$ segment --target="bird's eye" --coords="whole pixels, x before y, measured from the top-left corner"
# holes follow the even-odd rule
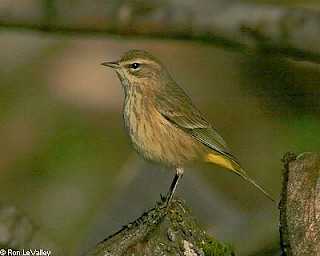
[[[137,62],[131,64],[131,66],[132,69],[138,69],[139,68],[141,64],[139,63],[135,63]]]

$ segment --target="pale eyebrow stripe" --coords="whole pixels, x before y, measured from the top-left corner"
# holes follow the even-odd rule
[[[121,62],[125,65],[131,64],[136,62],[142,64],[156,64],[156,62],[152,60],[144,59],[133,59],[133,60]]]

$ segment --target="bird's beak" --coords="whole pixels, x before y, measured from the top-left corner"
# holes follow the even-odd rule
[[[116,69],[120,68],[121,66],[116,62],[103,62],[105,63],[101,63],[101,65],[110,67]]]

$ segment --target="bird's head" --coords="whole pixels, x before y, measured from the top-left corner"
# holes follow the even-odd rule
[[[162,87],[166,86],[166,83],[171,82],[171,78],[166,69],[158,59],[152,55],[144,51],[140,50],[130,50],[122,55],[119,60],[112,62],[105,62],[101,64],[112,68],[117,72],[120,79],[121,83],[125,90],[129,89],[156,90]]]

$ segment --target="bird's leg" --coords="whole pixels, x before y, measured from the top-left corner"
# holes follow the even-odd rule
[[[184,169],[180,167],[176,168],[176,173],[172,182],[169,190],[166,197],[166,206],[167,208],[170,204],[172,200],[176,189],[178,184],[182,177],[184,172]]]

